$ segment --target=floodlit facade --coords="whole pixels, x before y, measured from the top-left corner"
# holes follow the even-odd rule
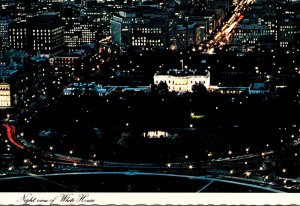
[[[2,108],[6,108],[11,107],[11,97],[10,84],[4,83],[0,83],[0,109]]]
[[[161,82],[165,82],[168,86],[169,91],[178,92],[192,92],[192,88],[194,84],[198,83],[202,84],[208,89],[210,85],[210,71],[200,72],[196,70],[170,70],[165,74],[156,73],[154,76],[154,84],[157,85]]]

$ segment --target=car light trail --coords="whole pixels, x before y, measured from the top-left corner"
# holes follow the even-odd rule
[[[6,129],[8,139],[9,139],[11,143],[15,145],[17,147],[21,149],[24,149],[24,147],[25,146],[21,145],[14,140],[12,136],[12,132],[15,132],[15,127],[12,127],[12,129],[9,125],[5,124],[2,124]]]

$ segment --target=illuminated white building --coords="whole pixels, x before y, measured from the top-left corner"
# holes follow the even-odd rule
[[[10,84],[4,83],[0,83],[0,107],[1,109],[11,107],[11,97]]]
[[[200,72],[196,70],[192,70],[188,69],[190,70],[169,70],[166,74],[156,73],[154,76],[154,84],[157,85],[161,82],[165,82],[168,86],[169,91],[180,92],[192,92],[192,86],[198,83],[202,84],[208,89],[210,85],[210,71]]]

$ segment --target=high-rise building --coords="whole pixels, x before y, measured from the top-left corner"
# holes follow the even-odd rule
[[[37,17],[30,18],[28,21],[29,26],[30,30],[29,37],[29,41],[31,44],[31,48],[29,48],[33,51],[39,51],[43,53],[54,53],[58,52],[62,50],[64,45],[64,24],[59,17],[57,13],[46,13],[42,14]]]
[[[98,32],[94,29],[93,29],[91,24],[77,22],[72,25],[69,25],[66,29],[64,33],[64,38],[66,46],[67,47],[72,50],[73,49],[79,48],[83,46],[85,44],[94,42],[96,38],[96,33]]]
[[[0,46],[0,50],[7,48],[8,48],[9,44],[9,42],[8,37],[9,37],[8,33],[9,29],[9,25],[12,21],[8,18],[1,18],[0,16],[0,43],[1,41]]]
[[[33,17],[29,18],[25,21],[14,22],[10,25],[9,30],[9,46],[11,49],[22,50],[33,52],[48,53],[54,53],[58,52],[62,50],[64,45],[64,38],[63,34],[64,30],[64,25],[56,13],[45,13],[38,16]]]
[[[150,49],[161,50],[165,49],[168,45],[167,32],[168,34],[167,26],[167,22],[163,20],[159,19],[151,19],[149,22],[145,23],[143,21],[134,23],[131,26],[129,43],[130,47],[137,51],[146,49],[146,50]]]
[[[167,21],[169,14],[160,10],[155,7],[147,6],[139,6],[134,8],[119,12],[119,15],[114,15],[111,21],[111,27],[112,39],[113,43],[119,45],[123,48],[127,48],[132,47],[137,50],[148,47],[148,49],[154,48],[156,49],[160,49],[167,46],[166,40],[168,32],[168,25]]]
[[[200,43],[203,38],[200,36],[204,34],[201,33],[201,26],[199,25],[195,22],[190,22],[192,23],[181,24],[183,25],[177,25],[173,28],[171,30],[169,35],[170,41],[170,48],[173,49],[183,50],[187,48],[192,45],[195,45]]]
[[[17,50],[28,50],[28,25],[26,21],[20,21],[18,22],[14,22],[10,24],[9,29],[8,35],[9,43],[9,48]]]

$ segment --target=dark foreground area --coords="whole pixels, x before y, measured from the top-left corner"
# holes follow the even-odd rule
[[[249,184],[211,178],[164,174],[125,172],[95,172],[91,173],[76,173],[62,174],[40,175],[25,176],[6,178],[0,179],[0,191],[3,192],[82,192],[282,192],[270,188]]]

